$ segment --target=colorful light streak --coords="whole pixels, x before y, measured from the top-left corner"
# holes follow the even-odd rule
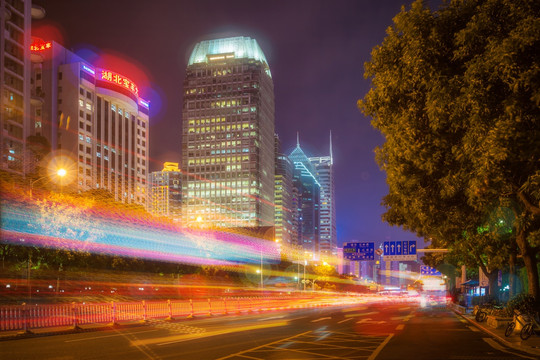
[[[159,222],[148,216],[137,216],[128,212],[122,213],[98,207],[80,207],[75,203],[65,204],[49,201],[34,203],[23,201],[12,201],[8,198],[2,200],[2,211],[1,228],[3,241],[12,244],[84,251],[95,253],[194,264],[217,265],[232,265],[246,263],[259,263],[261,251],[266,262],[279,262],[279,253],[273,242],[258,239],[242,235],[208,230],[200,231],[182,228],[171,223]]]

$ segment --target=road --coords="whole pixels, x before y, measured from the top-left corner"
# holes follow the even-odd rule
[[[500,344],[449,310],[439,307],[420,308],[417,303],[367,302],[362,304],[298,310],[283,312],[271,312],[199,318],[179,321],[151,321],[143,326],[117,328],[108,330],[0,341],[0,355],[2,359],[56,359],[60,360],[107,359],[152,360],[167,359],[337,359],[399,360],[470,359],[534,359],[532,355],[521,354]]]

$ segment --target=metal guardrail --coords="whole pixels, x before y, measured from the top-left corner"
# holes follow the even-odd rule
[[[91,324],[115,324],[119,322],[144,321],[151,319],[163,319],[186,318],[197,316],[225,314],[303,307],[324,306],[329,306],[331,302],[326,299],[321,299],[305,297],[274,297],[270,298],[226,298],[212,299],[122,302],[99,303],[93,304],[80,303],[45,305],[23,305],[0,306],[0,331],[12,331],[21,330],[26,332],[38,328],[69,326],[76,328],[80,325]]]

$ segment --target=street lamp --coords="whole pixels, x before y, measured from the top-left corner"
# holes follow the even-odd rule
[[[35,180],[30,183],[30,198],[33,198],[33,188],[34,184],[43,179],[48,178],[49,178],[49,175],[45,175]],[[56,175],[61,178],[65,177],[67,174],[67,170],[63,168],[60,168],[56,170]]]

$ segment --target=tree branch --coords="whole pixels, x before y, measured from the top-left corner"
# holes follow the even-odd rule
[[[540,208],[536,206],[529,202],[527,198],[524,193],[520,191],[516,193],[518,194],[517,195],[520,200],[524,205],[526,209],[534,215],[540,215]]]

